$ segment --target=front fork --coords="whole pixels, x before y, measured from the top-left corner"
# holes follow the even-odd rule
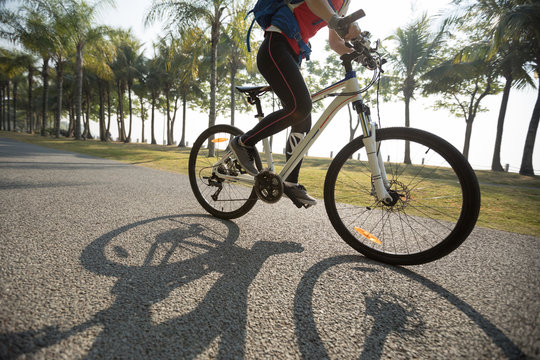
[[[369,108],[362,101],[358,101],[354,105],[357,111],[364,135],[363,141],[367,154],[371,172],[371,178],[375,191],[378,200],[386,204],[392,203],[393,199],[389,193],[390,185],[388,181],[383,159],[380,149],[380,142],[377,142],[376,135],[377,124],[371,121]]]

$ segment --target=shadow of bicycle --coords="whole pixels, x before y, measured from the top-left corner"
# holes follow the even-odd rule
[[[86,247],[81,256],[82,265],[94,274],[117,279],[111,291],[115,295],[114,302],[110,307],[93,315],[89,320],[64,331],[54,326],[18,333],[0,334],[0,359],[12,359],[24,354],[28,355],[96,326],[102,329],[95,339],[85,358],[141,358],[146,359],[169,358],[192,358],[202,355],[212,346],[216,346],[218,357],[243,358],[246,327],[248,289],[265,261],[271,256],[279,254],[301,252],[303,247],[295,243],[256,242],[250,250],[235,245],[239,231],[234,223],[215,219],[207,216],[186,215],[154,218],[128,225],[99,237]],[[191,302],[189,298],[184,301],[167,307],[162,318],[156,318],[156,307],[161,301],[165,301],[174,293],[176,297],[182,299],[182,289],[206,277],[211,277],[208,288],[201,289],[199,298]],[[189,303],[194,305],[187,309],[181,307]],[[193,288],[186,295],[192,296]]]
[[[503,357],[514,359],[526,358],[525,354],[498,328],[470,305],[440,285],[408,269],[386,265],[356,255],[327,258],[313,265],[303,276],[295,294],[294,307],[295,332],[302,357],[308,359],[321,359],[350,357],[350,353],[357,353],[359,359],[404,358],[417,357],[423,352],[407,353],[405,349],[413,344],[425,347],[426,353],[437,354],[436,344],[445,350],[453,345],[457,345],[466,348],[466,342],[472,339],[460,338],[460,344],[453,344],[446,338],[448,334],[459,330],[462,323],[468,321],[474,323],[478,331],[488,337]],[[346,284],[351,281],[361,282],[361,286],[356,286],[354,291]],[[438,357],[443,358],[452,357],[441,352]],[[488,352],[486,359],[491,357],[490,350],[481,349]],[[447,312],[454,312],[452,319]],[[339,283],[345,284],[339,291]],[[326,297],[323,305],[321,297]],[[459,353],[452,356],[460,357]]]
[[[87,315],[88,320],[67,328],[48,326],[37,330],[0,334],[0,359],[11,359],[54,352],[50,347],[61,344],[63,340],[91,331],[89,348],[82,351],[84,359],[115,358],[148,359],[209,357],[226,358],[244,358],[246,345],[248,289],[268,258],[275,255],[302,252],[302,246],[296,243],[255,242],[250,249],[238,245],[239,229],[234,223],[200,215],[179,215],[153,218],[127,225],[97,238],[85,248],[80,258],[82,266],[94,275],[90,279],[113,278],[115,283],[110,290],[114,298],[103,310]],[[327,258],[310,267],[300,281],[294,294],[294,318],[296,342],[300,354],[306,359],[349,358],[355,353],[361,359],[377,359],[389,356],[389,348],[399,351],[403,343],[425,345],[431,352],[433,343],[421,343],[435,333],[441,337],[439,345],[445,347],[449,343],[444,337],[466,319],[474,324],[478,332],[485,334],[504,357],[523,358],[524,354],[503,332],[466,302],[438,284],[408,269],[383,265],[356,255]],[[62,355],[69,357],[70,349],[62,349]],[[446,310],[455,313],[453,318],[445,316]],[[270,328],[266,331],[281,331]]]

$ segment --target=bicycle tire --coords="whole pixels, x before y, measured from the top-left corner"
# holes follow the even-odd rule
[[[190,184],[193,192],[197,200],[202,207],[213,216],[223,219],[233,219],[242,216],[251,210],[257,201],[257,196],[253,187],[225,182],[214,181],[211,183],[208,178],[212,176],[212,166],[224,156],[228,150],[228,144],[231,138],[244,133],[239,129],[229,125],[216,125],[209,128],[202,133],[194,143],[190,153],[188,171]],[[220,142],[212,142],[216,152],[211,156],[209,147],[203,146],[210,141],[216,139]],[[212,196],[216,196],[215,200]]]
[[[388,180],[395,195],[395,204],[388,206],[376,200],[371,181],[371,174],[367,161],[352,160],[353,155],[364,147],[363,137],[356,138],[344,147],[331,163],[325,180],[324,193],[326,211],[335,230],[349,246],[368,257],[381,262],[397,265],[416,265],[436,260],[450,253],[463,243],[475,226],[480,210],[480,191],[477,178],[469,163],[457,149],[445,140],[433,134],[413,128],[387,128],[376,131],[376,138],[383,156],[390,155],[385,163]],[[406,164],[402,161],[406,143],[410,144],[411,164]]]

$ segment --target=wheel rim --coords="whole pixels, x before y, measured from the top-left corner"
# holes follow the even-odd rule
[[[456,163],[456,154],[445,145],[441,145],[430,140],[419,142],[418,137],[396,132],[381,132],[377,139],[381,141],[381,152],[385,157],[385,165],[390,186],[390,193],[394,201],[387,205],[376,200],[371,182],[371,176],[367,162],[357,160],[357,152],[351,153],[359,146],[353,147],[346,153],[338,155],[347,158],[335,176],[335,186],[331,190],[333,197],[330,201],[335,203],[333,224],[345,240],[356,249],[369,255],[381,255],[405,259],[432,253],[428,256],[435,257],[434,253],[449,252],[459,245],[460,239],[467,236],[473,226],[463,226],[464,222],[475,224],[477,213],[472,209],[468,215],[465,210],[466,198],[471,197],[462,190],[462,164]],[[410,144],[411,164],[404,164],[404,152],[406,141]],[[468,221],[467,216],[475,218]],[[451,154],[442,156],[438,153]],[[440,247],[447,247],[446,251]]]
[[[235,168],[234,164],[230,162],[226,164],[224,163],[219,166],[214,165],[221,161],[229,153],[228,146],[231,139],[237,135],[231,131],[214,131],[207,135],[204,140],[199,146],[196,158],[193,164],[193,175],[196,186],[194,191],[198,192],[200,200],[204,203],[211,209],[222,214],[230,214],[240,211],[249,200],[252,192],[251,187],[230,181],[224,180],[217,176],[217,172],[232,175]]]

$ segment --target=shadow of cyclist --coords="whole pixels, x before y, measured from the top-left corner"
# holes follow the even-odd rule
[[[85,268],[99,275],[112,276],[118,279],[111,291],[115,296],[115,301],[110,307],[94,315],[90,320],[64,331],[52,326],[36,331],[0,335],[0,339],[6,348],[0,351],[1,358],[15,358],[19,355],[33,353],[42,348],[57,344],[62,340],[96,325],[103,327],[84,358],[193,358],[200,355],[219,339],[218,351],[219,357],[243,357],[246,327],[248,288],[267,259],[273,255],[303,251],[302,247],[295,243],[276,243],[259,241],[249,250],[235,245],[239,233],[236,224],[204,216],[186,215],[151,219],[128,225],[107,234],[93,241],[82,253],[81,262]],[[173,290],[182,291],[181,287],[212,273],[220,275],[201,301],[193,308],[167,320],[157,323],[152,319],[152,305],[168,298]],[[156,236],[140,265],[126,264],[126,259],[137,256],[119,245],[114,246],[112,242],[118,237],[145,225],[156,226],[155,222],[173,221],[176,225]],[[181,296],[177,308],[184,311]],[[138,237],[130,235],[130,241],[140,241]],[[117,262],[110,259],[110,254],[116,254]],[[183,257],[177,261],[179,252],[183,253]]]

